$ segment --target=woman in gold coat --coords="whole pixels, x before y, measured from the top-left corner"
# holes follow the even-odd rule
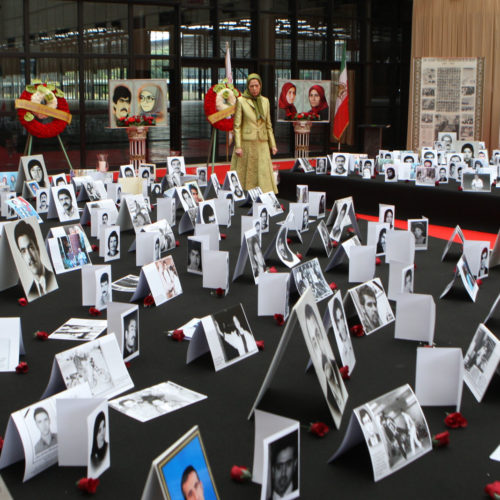
[[[247,190],[259,186],[263,192],[273,191],[278,192],[274,177],[270,151],[275,156],[277,149],[271,122],[269,100],[261,95],[262,81],[259,75],[253,73],[247,77],[247,89],[237,101],[234,121],[235,147],[232,158],[232,169],[236,170],[243,188]]]

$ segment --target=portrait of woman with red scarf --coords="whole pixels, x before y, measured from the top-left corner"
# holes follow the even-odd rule
[[[278,120],[293,120],[297,114],[297,110],[294,103],[296,96],[296,87],[292,82],[287,82],[283,84],[278,102]]]
[[[324,89],[321,85],[314,85],[309,88],[308,96],[311,107],[308,113],[314,113],[318,115],[320,121],[329,121],[329,108]]]

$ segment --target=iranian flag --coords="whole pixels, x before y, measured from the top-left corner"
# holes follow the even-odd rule
[[[337,95],[334,120],[333,132],[333,136],[338,142],[349,123],[349,103],[348,86],[346,62],[346,44],[344,44],[341,64],[341,68],[338,83]]]

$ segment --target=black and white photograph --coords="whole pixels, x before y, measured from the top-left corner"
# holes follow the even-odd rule
[[[423,218],[421,219],[408,219],[408,230],[414,235],[415,239],[415,250],[427,250],[428,246],[428,219]]]
[[[309,201],[309,186],[307,185],[303,185],[297,184],[296,187],[296,202],[299,203],[308,203]]]
[[[80,218],[75,194],[73,185],[69,184],[67,185],[55,186],[51,188],[51,192],[60,222],[75,220]]]
[[[331,156],[332,165],[331,174],[333,176],[348,176],[349,160],[349,155],[345,153],[333,153]]]
[[[318,302],[332,295],[333,292],[325,279],[320,266],[319,260],[316,257],[315,259],[305,262],[293,268],[292,273],[295,283],[299,295],[303,295],[308,287],[311,287],[315,300]]]
[[[374,174],[374,167],[373,160],[369,159],[364,159],[366,160],[361,160],[360,167],[359,172],[360,170],[360,174],[363,179],[371,179]]]
[[[200,188],[197,182],[195,181],[191,181],[185,185],[189,190],[195,203],[195,205],[199,205],[199,203],[204,201],[204,198]]]
[[[205,399],[207,396],[178,385],[171,381],[167,381],[155,385],[117,398],[109,402],[110,407],[124,414],[141,422],[145,422]]]
[[[441,184],[447,184],[449,181],[449,170],[448,165],[442,164],[438,166],[438,176],[437,181]]]
[[[264,470],[260,500],[273,500],[278,499],[289,500],[300,497],[300,450],[299,429],[286,429],[270,436],[264,439],[263,447],[264,451],[263,462],[263,470]]]
[[[163,254],[168,251],[172,250],[176,247],[176,243],[175,236],[172,229],[170,225],[166,219],[161,219],[156,222],[146,225],[141,228],[141,231],[146,232],[159,232],[160,253]]]
[[[174,181],[174,185],[179,186],[181,185],[181,180],[182,176],[186,175],[185,161],[183,156],[172,156],[167,158],[167,170],[168,174],[172,176],[172,180]]]
[[[376,256],[384,256],[386,252],[386,248],[387,234],[389,230],[390,232],[390,227],[389,223],[380,223],[375,225],[376,243]]]
[[[196,176],[198,185],[204,187],[207,185],[207,168],[205,167],[197,167],[196,170]]]
[[[423,166],[417,166],[416,169],[415,181],[415,185],[420,186],[435,186],[437,178],[436,168],[437,167],[433,166],[432,160],[424,160]]]
[[[112,283],[112,289],[116,291],[126,292],[131,293],[135,292],[137,285],[139,281],[139,276],[135,275],[127,275],[117,280]]]
[[[479,290],[478,284],[471,271],[466,258],[462,255],[457,263],[456,268],[461,278],[463,284],[472,300],[475,301]]]
[[[93,340],[100,336],[107,328],[107,320],[98,320],[78,318],[71,318],[49,335],[49,339],[56,340],[87,341]]]
[[[143,271],[146,277],[156,305],[160,305],[165,302],[181,294],[182,288],[177,270],[173,259],[171,255],[167,255],[161,259],[144,266]]]
[[[213,200],[208,200],[200,203],[199,208],[200,222],[203,224],[218,224],[218,222],[215,209],[215,205]]]
[[[233,194],[235,201],[240,201],[245,199],[245,195],[236,171],[230,170],[227,174],[228,179],[229,183],[229,188]]]
[[[497,338],[484,324],[480,324],[477,329],[468,348],[464,358],[464,380],[478,402],[480,403],[496,370],[500,360],[500,342]]]
[[[107,197],[106,190],[102,181],[97,181],[93,179],[89,176],[84,179],[83,186],[87,194],[90,201],[98,201]]]
[[[187,260],[187,272],[192,274],[203,275],[202,260],[202,242],[188,237],[187,244],[187,251],[188,255]]]
[[[414,271],[415,269],[413,264],[409,266],[405,267],[401,270],[401,276],[400,293],[414,293]]]
[[[384,171],[385,175],[385,182],[397,182],[398,180],[398,172],[397,165],[395,164],[389,164],[391,165],[387,165]]]
[[[130,165],[121,165],[119,170],[120,174],[120,177],[126,178],[128,177],[129,178],[136,177],[136,175],[134,167],[131,163]]]
[[[87,471],[88,477],[97,478],[107,469],[110,467],[110,446],[109,429],[108,406],[106,402],[99,405],[97,409],[90,413],[87,418],[87,427],[88,445],[89,454],[87,464]]]
[[[349,290],[358,315],[366,335],[373,333],[379,329],[392,322],[395,318],[381,282],[380,278],[376,278]]]
[[[45,245],[38,222],[34,217],[15,222],[9,223],[4,226],[4,231],[8,241],[26,298],[30,302],[51,292],[58,288],[56,279]]]
[[[334,205],[333,210],[335,218],[330,234],[331,239],[337,242],[339,242],[342,236],[343,229],[351,223],[351,219],[349,213],[352,205],[352,201],[346,199],[342,200],[337,200]]]
[[[21,156],[21,164],[22,164],[26,181],[36,181],[41,188],[50,188],[49,179],[44,161],[43,155],[33,155],[31,156]]]
[[[481,279],[487,277],[489,273],[489,259],[490,255],[489,246],[484,246],[481,251],[480,256],[480,260],[479,269],[477,277]]]
[[[284,212],[284,210],[274,192],[272,191],[261,194],[260,198],[262,203],[268,205],[269,213],[270,217],[280,214]]]
[[[330,237],[329,232],[324,220],[321,220],[317,226],[317,230],[319,234],[326,253],[329,258],[332,252],[334,248],[333,243]]]
[[[151,163],[152,164],[148,164],[144,163],[139,165],[139,177],[147,181],[149,186],[152,186],[156,178],[156,165]]]
[[[121,318],[122,322],[122,348],[124,361],[128,361],[138,356],[140,352],[140,347],[139,316],[138,309],[134,308],[131,312],[127,312],[123,313]]]
[[[88,382],[92,396],[108,398],[116,395],[133,387],[133,383],[125,365],[115,335],[107,335],[59,353],[55,355],[62,377],[67,388],[75,387]]]
[[[100,267],[100,265],[96,271],[95,280],[96,292],[95,290],[96,302],[95,307],[101,311],[107,308],[108,303],[112,301],[111,272],[111,266],[106,266]]]
[[[328,159],[327,157],[318,157],[316,160],[316,174],[325,174],[327,173]]]
[[[267,206],[262,204],[259,204],[257,210],[257,214],[256,214],[260,221],[260,232],[263,233],[268,233],[270,229],[270,218],[269,211]]]
[[[214,365],[216,371],[220,370],[258,352],[258,349],[253,334],[242,305],[239,304],[202,318],[202,323],[209,346]]]
[[[333,352],[326,333],[317,307],[310,293],[308,293],[299,299],[294,308],[305,340],[308,351],[324,396],[335,425],[335,427],[339,428],[348,395],[337,365]]]
[[[300,262],[300,260],[295,253],[293,253],[289,247],[287,239],[288,230],[285,222],[279,229],[275,242],[275,249],[278,256],[282,263],[291,268]]]
[[[36,211],[39,213],[46,213],[48,212],[49,204],[49,189],[47,188],[42,188],[37,192],[36,197]]]
[[[341,291],[338,289],[328,303],[328,309],[331,319],[333,329],[341,361],[343,366],[348,366],[350,374],[353,371],[356,361],[347,321],[343,305]]]
[[[119,226],[112,226],[104,228],[104,235],[105,251],[104,261],[107,262],[112,260],[116,260],[120,258],[120,235]]]
[[[432,440],[424,415],[416,397],[409,386],[405,385],[394,390],[355,409],[354,412],[357,417],[367,443],[372,463],[375,481],[382,479],[422,456],[432,450]],[[371,419],[368,420],[365,415],[365,411]],[[377,442],[380,437],[381,443]]]
[[[301,226],[300,231],[303,232],[308,231],[309,227],[309,204],[305,204],[302,209]]]
[[[489,173],[466,172],[464,171],[461,179],[463,191],[484,192],[491,192],[490,175]]]
[[[259,280],[259,276],[266,271],[266,265],[265,261],[259,242],[259,237],[254,228],[245,232],[245,236],[248,253],[255,284],[258,284]]]
[[[136,232],[140,230],[145,225],[151,224],[151,221],[145,198],[140,193],[135,195],[126,196],[125,200],[130,216],[133,226]]]
[[[67,174],[62,173],[60,174],[52,175],[52,179],[51,184],[53,186],[63,185],[67,184],[66,175]]]
[[[395,213],[395,206],[379,204],[379,222],[388,224],[390,229],[394,229]]]

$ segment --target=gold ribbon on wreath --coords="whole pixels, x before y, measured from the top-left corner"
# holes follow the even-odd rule
[[[15,109],[25,109],[34,113],[42,114],[54,118],[59,119],[66,122],[70,124],[72,119],[72,115],[67,112],[49,107],[49,106],[23,99],[15,99]]]
[[[236,106],[234,105],[233,105],[226,108],[210,115],[208,117],[209,122],[213,125],[215,123],[226,117],[231,115],[234,114]]]

